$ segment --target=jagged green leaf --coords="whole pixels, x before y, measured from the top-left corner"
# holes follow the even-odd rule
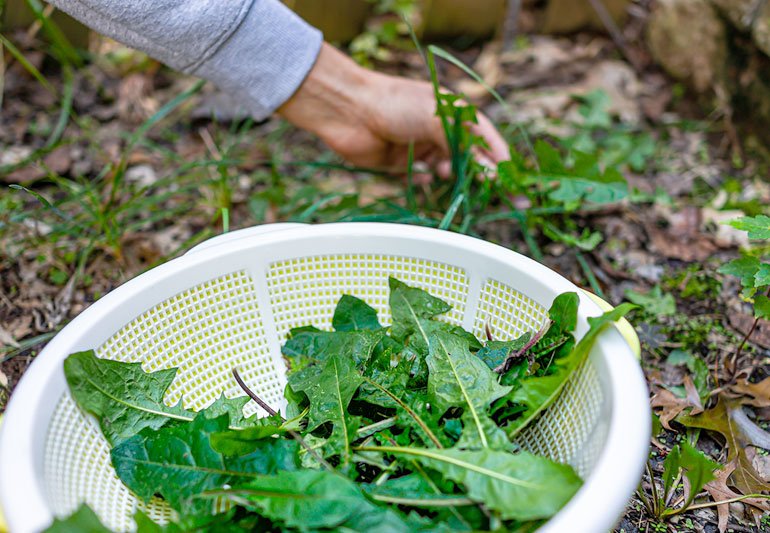
[[[770,219],[767,215],[759,214],[761,215],[743,217],[729,222],[730,225],[740,230],[747,231],[749,238],[758,240],[765,239],[770,239]]]
[[[570,466],[556,463],[548,459],[525,452],[516,454],[486,449],[474,451],[428,449],[386,446],[369,446],[366,450],[415,459],[424,465],[439,472],[446,478],[463,485],[469,497],[498,512],[503,519],[530,520],[548,518],[557,512],[576,492],[583,483]]]
[[[103,525],[94,511],[86,504],[82,504],[79,508],[67,518],[55,518],[53,522],[43,533],[70,533],[74,532],[83,533],[109,533],[112,531]]]
[[[452,407],[463,407],[469,415],[467,427],[472,427],[478,436],[478,441],[482,448],[489,445],[487,431],[491,426],[483,422],[490,403],[510,392],[511,388],[500,385],[497,380],[498,375],[478,358],[470,353],[467,342],[463,339],[445,332],[437,332],[430,337],[429,350],[427,361],[430,372],[428,382],[428,391],[433,403],[441,413]],[[470,442],[468,436],[465,441]]]
[[[762,319],[770,319],[770,298],[764,295],[756,295],[754,299],[754,305],[755,317]]]
[[[526,377],[521,380],[519,386],[507,397],[511,402],[525,407],[521,415],[506,426],[509,437],[513,438],[517,434],[533,420],[536,416],[553,403],[571,375],[587,357],[600,333],[610,325],[621,318],[636,306],[629,304],[622,304],[616,308],[597,317],[588,318],[589,330],[573,349],[564,351],[554,357],[546,375],[535,375]]]
[[[390,294],[389,299],[392,317],[391,336],[398,342],[405,343],[410,337],[410,345],[418,352],[426,353],[428,345],[428,333],[424,331],[422,324],[423,320],[432,318],[451,310],[451,305],[423,290],[409,286],[393,278],[389,279]]]
[[[349,295],[343,295],[338,302],[333,316],[332,323],[333,328],[337,331],[378,330],[382,328],[379,322],[376,310],[360,299]]]
[[[284,473],[278,476],[263,476],[248,483],[224,492],[234,503],[253,510],[270,519],[287,527],[305,530],[331,529],[362,532],[377,531],[407,532],[421,529],[425,523],[380,506],[369,500],[357,485],[344,477],[325,471],[306,470]]]
[[[291,427],[283,421],[281,415],[275,415],[256,420],[253,426],[239,430],[227,429],[223,431],[212,433],[210,438],[212,447],[217,451],[225,455],[233,456],[244,455],[254,452],[266,438],[284,434],[290,429],[298,429],[297,424]],[[212,417],[208,412],[207,416]]]
[[[528,332],[513,340],[507,341],[490,341],[477,352],[476,356],[484,362],[490,369],[494,369],[501,365],[509,356],[524,348],[531,337],[531,333]]]
[[[755,277],[759,270],[760,266],[760,262],[756,257],[750,256],[742,256],[727,263],[718,268],[718,272],[734,276],[739,278],[744,288],[752,288],[756,287],[756,281]]]
[[[209,419],[201,412],[192,422],[162,428],[156,431],[149,428],[115,446],[111,452],[112,462],[116,472],[125,485],[146,503],[156,494],[160,495],[175,509],[182,512],[198,509],[199,505],[208,503],[190,499],[204,491],[244,482],[261,475],[298,469],[298,444],[292,440],[268,438],[257,441],[252,452],[244,455],[226,456],[215,450],[211,444],[211,435],[228,430],[229,422],[227,415]]]
[[[356,368],[351,357],[347,356],[333,355],[327,359],[319,373],[308,377],[301,383],[291,383],[292,375],[289,379],[293,390],[306,393],[310,404],[307,430],[311,432],[323,424],[330,423],[334,426],[327,443],[332,453],[340,453],[343,463],[347,463],[350,455],[351,439],[360,423],[359,419],[350,415],[347,407],[363,380]]]
[[[681,470],[689,482],[689,488],[683,508],[688,507],[695,497],[709,481],[716,479],[714,471],[721,468],[720,464],[712,460],[691,445],[688,441],[684,440],[681,444],[676,445],[667,456],[664,462],[664,498],[668,495],[673,487],[673,483]]]
[[[282,348],[282,353],[289,358],[305,358],[311,361],[320,362],[327,360],[331,355],[339,355],[352,358],[358,366],[366,363],[371,356],[374,349],[383,338],[386,330],[381,329],[376,331],[368,330],[341,331],[331,332],[319,330],[313,327],[292,329],[291,335]]]
[[[764,287],[770,285],[770,263],[761,263],[758,268],[755,274],[754,279],[754,283],[755,287]]]
[[[183,407],[181,401],[172,406],[166,405],[162,399],[177,373],[175,368],[148,373],[143,370],[140,363],[127,363],[98,358],[92,350],[71,354],[64,362],[64,370],[71,394],[80,408],[96,417],[105,436],[110,443],[115,444],[138,433],[145,428],[156,430],[170,423],[189,422],[195,417],[196,413]],[[231,426],[236,427],[245,427],[253,423],[256,417],[244,418],[242,408],[248,400],[246,396],[229,399],[223,395],[205,410],[211,416],[227,413],[231,418]]]

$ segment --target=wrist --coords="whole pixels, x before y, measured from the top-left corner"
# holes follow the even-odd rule
[[[365,69],[327,43],[323,43],[316,62],[299,88],[278,110],[278,114],[296,126],[316,134],[323,139],[330,132],[336,131],[341,127],[347,127],[366,124],[370,121],[368,114],[371,107],[367,103],[371,98],[372,88],[376,85],[373,81],[377,74]]]

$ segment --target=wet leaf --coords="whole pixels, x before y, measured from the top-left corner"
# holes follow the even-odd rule
[[[327,443],[332,453],[339,453],[344,464],[348,462],[350,454],[351,439],[360,422],[356,417],[351,416],[348,412],[348,406],[353,396],[363,381],[350,357],[336,355],[332,355],[326,361],[320,372],[301,383],[292,383],[291,375],[289,381],[295,391],[305,393],[309,399],[310,407],[307,430],[311,432],[323,424],[330,423],[334,426]]]
[[[349,295],[343,295],[338,302],[333,316],[332,323],[333,327],[336,331],[379,330],[383,327],[379,323],[376,310],[360,299]]]
[[[427,354],[428,344],[428,334],[424,331],[421,322],[426,319],[430,319],[451,310],[451,306],[442,300],[431,295],[427,292],[417,288],[410,287],[394,278],[389,278],[390,294],[389,299],[393,323],[391,327],[391,335],[396,341],[404,343],[409,339],[409,343],[418,353]]]
[[[498,375],[479,359],[470,353],[467,342],[453,335],[441,332],[431,335],[429,342],[429,354],[427,360],[429,370],[428,393],[441,414],[451,407],[463,407],[469,415],[464,418],[466,431],[472,430],[477,437],[480,447],[487,448],[489,444],[487,433],[493,426],[498,429],[496,425],[490,421],[486,423],[482,422],[482,418],[488,418],[487,411],[490,403],[510,392],[511,388],[502,386],[497,381]],[[475,438],[466,437],[463,442],[467,443],[476,442]]]
[[[368,447],[367,450],[413,458],[428,467],[437,471],[447,478],[464,485],[469,497],[500,513],[502,519],[530,520],[550,517],[575,494],[582,484],[581,480],[568,465],[564,465],[524,452],[517,454],[486,449],[477,451],[445,450],[393,447]]]
[[[622,304],[614,309],[598,317],[588,318],[589,330],[573,349],[562,355],[554,358],[548,375],[542,376],[531,376],[522,379],[519,386],[507,397],[514,403],[526,407],[520,417],[511,422],[506,428],[511,439],[517,434],[541,412],[553,403],[571,375],[588,356],[597,338],[606,328],[636,307],[630,304]]]
[[[74,532],[83,533],[111,533],[111,530],[103,525],[93,510],[86,504],[82,504],[73,514],[66,518],[55,518],[53,523],[43,533],[70,533]]]
[[[510,356],[516,353],[523,348],[531,338],[531,333],[526,333],[515,340],[507,341],[490,341],[482,348],[477,352],[476,356],[487,364],[489,368],[494,369],[498,367]]]
[[[385,330],[356,330],[331,332],[319,330],[313,327],[292,329],[291,335],[282,348],[282,354],[291,359],[305,359],[305,362],[323,362],[330,356],[335,354],[353,358],[357,365],[364,364],[371,356],[375,348],[385,335]]]
[[[407,518],[392,510],[379,506],[368,499],[357,485],[344,477],[329,472],[307,471],[287,472],[277,476],[263,476],[253,481],[225,492],[233,502],[256,511],[262,515],[288,527],[304,530],[327,529],[368,532],[373,530],[399,532],[419,531],[425,524]]]
[[[181,401],[171,407],[162,402],[166,391],[176,376],[176,368],[149,373],[143,370],[140,363],[126,363],[98,358],[92,350],[69,355],[64,364],[64,370],[71,394],[81,408],[96,417],[105,436],[111,443],[115,444],[138,433],[145,428],[156,430],[166,425],[192,421],[197,413],[183,408]],[[256,417],[244,418],[241,410],[248,400],[246,396],[229,399],[223,395],[205,411],[211,416],[228,413],[233,427],[245,427],[253,423]]]
[[[156,431],[149,428],[117,445],[111,452],[112,461],[116,472],[125,485],[143,501],[148,502],[156,494],[161,495],[171,507],[181,512],[196,510],[211,503],[190,499],[201,492],[248,481],[261,475],[298,469],[298,444],[292,440],[266,438],[255,442],[253,451],[245,455],[225,456],[211,446],[211,435],[228,430],[229,421],[226,415],[208,419],[202,412],[191,423],[161,428]]]

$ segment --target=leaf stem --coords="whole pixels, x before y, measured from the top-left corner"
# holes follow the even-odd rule
[[[513,354],[509,354],[503,362],[494,369],[495,372],[500,373],[507,371],[511,362],[519,358],[533,348],[546,333],[551,324],[551,320],[546,320],[542,327],[532,336],[522,348]]]
[[[239,385],[247,395],[265,410],[270,416],[279,416],[282,422],[286,420],[276,411],[265,402],[245,384],[236,368],[232,368],[232,373]],[[336,473],[336,470],[308,444],[299,433],[291,429],[286,431],[322,465],[328,470]]]
[[[280,416],[282,422],[286,421],[281,415],[265,402],[245,384],[238,371],[237,368],[233,368],[232,373],[234,377],[241,389],[265,411],[271,416]]]
[[[758,494],[749,494],[747,495],[743,495],[729,499],[713,502],[708,502],[700,504],[691,505],[677,510],[668,516],[681,513],[681,512],[694,510],[737,502],[751,498],[770,499],[770,495]]]
[[[414,419],[415,421],[435,445],[442,450],[443,446],[436,436],[414,410],[413,410],[400,399],[381,385],[373,380],[365,376],[362,376],[365,381],[390,397],[395,402],[406,411],[408,415]]]
[[[379,421],[366,426],[361,427],[357,430],[358,438],[362,438],[367,437],[378,431],[391,427],[397,420],[398,417],[394,416]]]
[[[650,480],[651,490],[651,496],[653,511],[654,516],[660,517],[660,507],[661,501],[659,498],[657,488],[653,471],[649,461],[647,461],[646,466],[647,473]]]
[[[378,494],[369,494],[372,498],[378,501],[398,505],[403,505],[415,507],[447,507],[477,505],[476,502],[468,498],[408,498],[382,495]]]

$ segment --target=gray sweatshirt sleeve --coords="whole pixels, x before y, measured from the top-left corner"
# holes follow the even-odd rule
[[[316,60],[322,40],[321,33],[304,22],[278,0],[49,0],[52,4],[99,32],[134,48],[141,50],[177,70],[204,78],[242,100],[257,119],[265,118],[290,97],[300,85]]]

